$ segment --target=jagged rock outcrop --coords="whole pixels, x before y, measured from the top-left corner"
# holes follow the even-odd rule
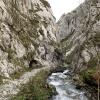
[[[56,34],[57,38],[61,45],[65,53],[66,57],[66,61],[73,66],[73,70],[76,71],[82,70],[83,69],[96,67],[97,65],[100,61],[100,27],[100,1],[98,0],[86,0],[86,1],[73,11],[71,13],[65,14],[61,17],[56,26],[57,27],[57,31]]]
[[[82,82],[87,84],[92,87],[87,87],[86,91],[89,97],[88,91],[90,91],[90,100],[97,100],[97,94],[94,93],[97,93],[97,86],[100,85],[98,82],[98,79],[100,79],[100,0],[85,0],[85,2],[80,5],[80,6],[70,13],[66,14],[63,15],[57,23],[56,27],[57,29],[56,35],[57,37],[57,41],[59,42],[64,54],[65,54],[65,62],[71,66],[72,70],[75,74],[74,74],[77,79],[74,79],[78,81],[78,85],[82,84]],[[78,79],[77,77],[78,75]],[[92,94],[91,92],[92,90]],[[98,96],[100,96],[99,94]]]
[[[24,67],[26,66],[27,68],[30,64],[31,66],[30,61],[32,64],[32,60],[36,59],[40,59],[49,60],[48,53],[46,55],[46,52],[52,52],[52,46],[47,46],[50,45],[51,41],[54,42],[56,41],[55,35],[53,33],[53,28],[55,20],[55,19],[52,14],[51,8],[47,1],[43,0],[0,0],[0,75],[6,77],[10,77],[9,75],[15,71],[19,69],[22,69],[22,65]]]
[[[85,0],[85,2],[83,3],[73,11],[70,13],[62,15],[62,16],[59,21],[58,21],[56,26],[57,32],[56,31],[57,40],[59,43],[62,49],[65,56],[65,63],[69,64],[71,69],[72,69],[72,72],[74,72],[74,80],[78,82],[75,83],[80,87],[81,87],[83,86],[84,89],[84,82],[88,86],[86,87],[85,88],[86,93],[90,100],[97,100],[100,96],[100,94],[98,94],[98,98],[97,96],[97,92],[99,93],[99,89],[97,90],[98,84],[100,87],[100,85],[98,82],[98,81],[100,78],[100,1],[98,0]],[[77,77],[78,75],[78,79]]]
[[[52,62],[53,55],[54,49],[53,45],[55,44],[56,40],[55,34],[53,34],[54,32],[55,19],[53,15],[52,14],[51,8],[49,4],[46,0],[0,0],[0,84],[1,82],[0,89],[0,100],[5,100],[11,96],[12,95],[17,93],[16,91],[20,85],[26,82],[31,77],[38,71],[33,71],[29,73],[28,70],[29,69],[30,70],[44,66],[48,66],[53,63]],[[21,79],[18,80],[16,79],[16,75]],[[28,72],[28,74],[27,76],[27,73],[24,72]]]

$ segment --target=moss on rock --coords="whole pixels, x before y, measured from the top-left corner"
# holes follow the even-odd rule
[[[43,70],[41,71],[34,77],[30,80],[30,82],[24,85],[23,86],[21,89],[21,90],[16,96],[11,99],[12,100],[48,100],[49,98],[49,96],[50,98],[53,93],[54,92],[52,87],[47,84],[46,82],[47,76],[48,78],[49,71],[45,71]]]
[[[87,84],[91,86],[97,86],[97,83],[95,77],[94,79],[94,75],[95,75],[97,71],[96,67],[92,68],[88,68],[88,69],[81,72],[80,73],[80,80]]]

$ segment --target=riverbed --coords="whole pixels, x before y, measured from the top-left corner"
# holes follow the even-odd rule
[[[90,100],[85,96],[85,92],[81,90],[76,89],[76,85],[75,87],[74,82],[71,78],[69,74],[68,76],[69,70],[64,70],[66,71],[62,72],[53,73],[49,76],[47,80],[48,84],[54,86],[56,89],[57,95],[51,96],[53,97],[49,100]]]

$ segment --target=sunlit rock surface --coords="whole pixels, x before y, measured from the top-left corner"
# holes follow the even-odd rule
[[[21,85],[22,84],[28,81],[30,77],[34,76],[35,72],[38,72],[39,69],[37,71],[33,71],[29,73],[27,73],[29,69],[39,68],[46,66],[49,67],[51,64],[52,66],[52,59],[54,48],[52,44],[55,44],[56,40],[56,38],[54,32],[55,19],[53,15],[52,14],[51,8],[48,2],[44,0],[0,0],[0,85],[0,100],[4,100],[8,99],[11,95],[16,94],[18,89]],[[17,80],[16,79],[16,75],[21,79]],[[23,78],[20,77],[23,76]]]
[[[29,62],[36,57],[37,59],[41,59],[41,56],[45,56],[46,49],[50,46],[47,46],[47,45],[54,41],[55,43],[56,39],[56,38],[54,34],[53,33],[53,28],[55,20],[52,14],[51,8],[49,4],[44,0],[0,0],[0,49],[1,53],[0,60],[1,67],[0,65],[1,71],[1,76],[9,77],[9,74],[13,73],[14,70],[19,67],[23,67],[21,65],[22,63],[24,67],[27,66],[28,67]],[[41,51],[40,48],[43,48]],[[45,58],[44,58],[45,60],[47,59]],[[19,61],[19,63],[16,62]],[[43,50],[44,48],[44,52]],[[26,61],[26,65],[25,64]],[[6,67],[3,67],[4,66]]]
[[[59,21],[58,21],[56,26],[57,30],[56,34],[58,42],[60,42],[61,45],[65,53],[66,57],[66,62],[71,64],[73,66],[73,70],[80,71],[78,70],[84,69],[88,67],[96,67],[98,62],[98,57],[100,57],[100,1],[98,0],[86,0],[85,2],[78,7],[73,11],[70,13],[62,15],[62,16]]]

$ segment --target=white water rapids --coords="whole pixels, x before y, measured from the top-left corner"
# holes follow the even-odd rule
[[[69,78],[69,76],[64,74],[68,73],[68,70],[67,70],[62,73],[58,72],[59,73],[52,73],[52,75],[48,77],[47,81],[49,85],[53,85],[55,87],[58,94],[55,96],[53,96],[51,100],[88,100],[83,91],[79,90],[76,89],[74,83],[73,85],[73,81]]]

